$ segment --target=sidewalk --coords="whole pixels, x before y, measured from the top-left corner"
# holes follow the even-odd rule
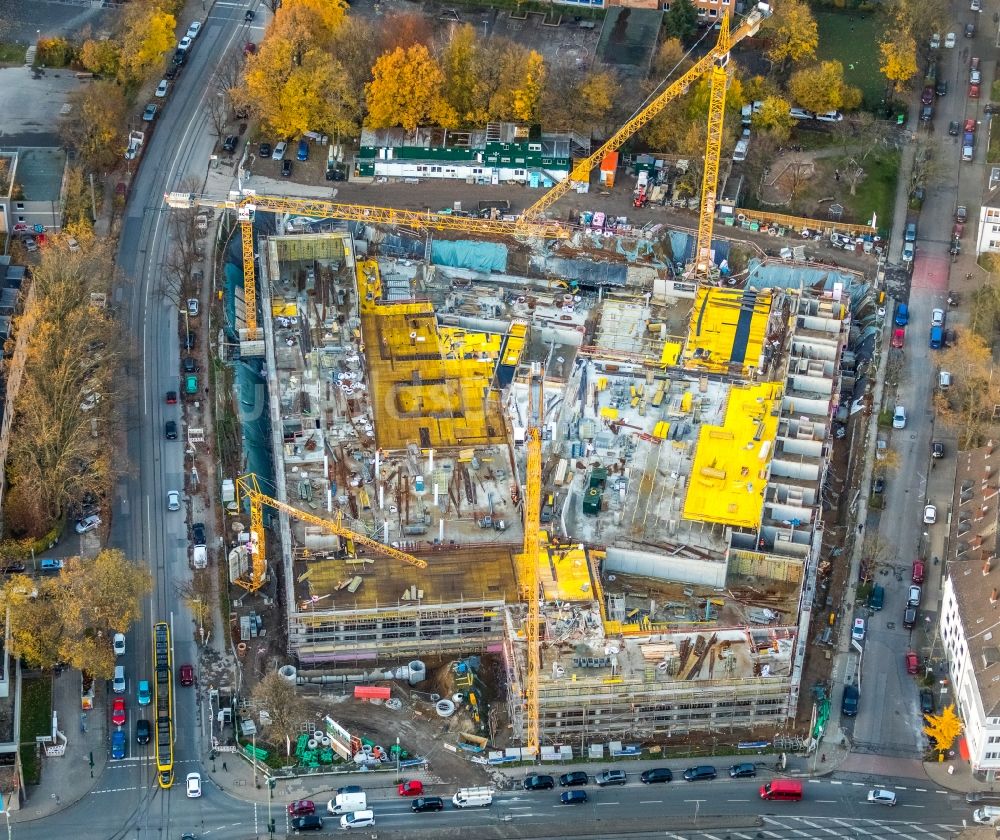
[[[54,678],[52,707],[57,716],[59,730],[68,738],[65,754],[60,757],[41,757],[41,779],[39,785],[28,788],[25,805],[11,811],[11,821],[16,822],[31,821],[51,815],[79,801],[99,784],[106,766],[110,747],[107,715],[108,703],[104,683],[97,682],[94,708],[88,712],[81,712],[81,680],[79,671],[67,669]]]

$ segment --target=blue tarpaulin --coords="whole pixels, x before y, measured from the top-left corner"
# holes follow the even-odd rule
[[[484,273],[499,272],[506,273],[508,252],[506,247],[500,244],[487,242],[435,240],[432,244],[431,263],[449,267],[468,269]]]

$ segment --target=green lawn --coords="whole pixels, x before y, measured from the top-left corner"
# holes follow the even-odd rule
[[[40,770],[36,756],[37,751],[35,736],[50,734],[52,710],[51,704],[52,684],[49,676],[25,679],[22,686],[21,728],[20,735],[21,745],[20,750],[26,783],[38,783]]]
[[[0,42],[0,65],[13,65],[24,64],[27,46],[23,44],[8,42]]]
[[[865,163],[866,175],[857,186],[856,196],[846,199],[854,213],[854,218],[864,222],[870,220],[873,212],[877,215],[877,222],[880,229],[886,230],[891,222],[893,208],[895,203],[899,161],[899,153],[894,151],[888,151],[871,155]]]
[[[879,70],[879,52],[878,43],[882,25],[877,15],[822,10],[813,8],[813,13],[818,25],[819,35],[818,58],[824,60],[838,60],[843,63],[846,82],[860,88],[863,94],[865,108],[875,109],[884,98],[886,90],[886,82]]]

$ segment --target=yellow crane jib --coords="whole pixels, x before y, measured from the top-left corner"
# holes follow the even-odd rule
[[[662,112],[669,103],[687,91],[689,87],[711,69],[723,54],[727,56],[731,47],[746,38],[756,34],[764,20],[771,15],[770,5],[766,3],[759,4],[746,15],[737,29],[730,34],[727,27],[725,42],[719,43],[676,80],[645,104],[603,144],[598,149],[576,163],[569,177],[558,183],[523,213],[524,217],[531,219],[542,215],[560,198],[577,185],[589,183],[590,173],[600,162],[607,153],[618,150],[634,135]]]
[[[261,492],[256,476],[250,474],[237,479],[237,489],[249,499],[251,512],[251,523],[252,527],[256,516],[262,520],[262,507],[267,506],[285,513],[291,517],[323,529],[329,532],[387,556],[421,569],[427,568],[426,561],[348,528],[338,521],[308,513],[271,497]],[[261,525],[260,545],[263,546],[263,529]]]
[[[335,218],[378,225],[391,225],[426,229],[459,231],[486,235],[529,236],[551,239],[568,239],[573,232],[570,228],[555,221],[529,219],[521,217],[513,221],[495,220],[376,206],[347,204],[315,199],[256,195],[249,190],[243,194],[231,193],[229,198],[224,200],[187,193],[172,192],[165,195],[167,205],[176,209],[189,209],[195,207],[210,207],[218,209],[239,210],[244,204],[253,205],[256,209],[277,212],[283,211],[320,218]]]

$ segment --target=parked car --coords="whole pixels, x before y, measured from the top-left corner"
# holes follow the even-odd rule
[[[177,425],[176,421],[170,420],[165,422],[165,438],[168,440],[177,440]]]
[[[920,603],[922,593],[921,586],[917,585],[911,585],[908,590],[907,602],[908,606],[918,607]]]
[[[114,634],[113,639],[113,650],[116,657],[124,656],[126,652],[126,638],[124,634],[119,632]]]
[[[935,704],[932,692],[928,690],[924,690],[920,692],[920,706],[922,714],[933,714],[935,711]]]
[[[150,103],[146,105],[142,115],[142,121],[147,122],[152,122],[155,118],[158,111],[158,105],[154,103]]]
[[[924,580],[925,569],[923,561],[919,560],[915,560],[912,565],[911,576],[912,583],[917,584],[922,584]]]
[[[901,349],[904,347],[905,337],[905,330],[902,328],[897,328],[893,331],[893,335],[891,341],[891,347],[897,349]]]
[[[964,28],[964,37],[969,38],[974,38],[976,33],[976,25],[973,23],[967,23]]]
[[[64,562],[62,559],[52,558],[47,558],[39,561],[39,570],[44,573],[53,573],[61,571],[64,567]]]
[[[944,47],[949,49],[955,47],[957,38],[955,32],[948,32],[944,40]]]
[[[79,534],[85,534],[89,531],[93,531],[97,526],[101,524],[101,518],[96,513],[92,513],[90,516],[86,516],[82,519],[76,520],[76,532]]]
[[[270,143],[265,142],[261,142],[259,146],[258,155],[260,159],[266,159],[271,157],[272,151],[272,147]]]
[[[700,765],[693,767],[687,768],[683,774],[686,781],[714,780],[717,776],[717,771],[715,767],[710,765]]]
[[[191,357],[184,357],[182,360],[182,369],[185,374],[196,373],[200,369],[195,359]]]
[[[187,31],[186,36],[191,40],[195,39],[198,35],[200,31],[202,25],[200,21],[193,21],[190,25]]]
[[[923,88],[921,95],[921,105],[930,105],[934,100],[935,95],[933,86],[928,85]]]
[[[206,545],[206,532],[204,523],[197,522],[192,524],[192,529],[193,541],[195,545]]]
[[[866,630],[865,620],[862,618],[855,618],[852,628],[852,639],[859,642],[864,641]]]
[[[896,405],[893,414],[892,425],[894,429],[901,429],[905,428],[907,420],[906,411],[905,407],[901,405]]]
[[[955,211],[954,218],[955,222],[962,223],[966,222],[968,217],[968,213],[966,205],[958,205]]]
[[[604,770],[598,773],[594,778],[599,787],[619,785],[625,785],[627,780],[626,772],[623,770]]]
[[[537,774],[526,777],[523,782],[523,786],[525,790],[532,790],[551,789],[555,787],[555,781],[553,777],[549,775],[539,775]]]
[[[178,670],[178,679],[181,685],[187,687],[193,685],[195,680],[193,666],[189,664],[182,664]]]
[[[933,326],[944,326],[945,314],[943,309],[939,308],[932,309],[931,324]]]
[[[224,152],[230,153],[234,152],[238,143],[239,139],[237,135],[228,135],[225,139],[222,147]]]
[[[155,91],[155,96],[162,98],[166,96],[168,89],[169,81],[164,77],[159,83]]]
[[[913,651],[907,651],[904,657],[907,673],[911,675],[917,674],[919,669],[919,660],[917,654]]]
[[[923,524],[934,524],[936,521],[936,514],[937,516],[936,506],[932,504],[929,504],[924,506],[923,519]]]
[[[902,252],[902,259],[904,263],[912,263],[915,256],[915,248],[914,243],[909,242],[904,244]]]
[[[309,145],[307,139],[300,139],[297,148],[297,159],[300,161],[307,161],[309,156]]]
[[[640,776],[641,782],[645,784],[664,783],[671,782],[673,778],[672,771],[668,768],[653,768],[642,772]]]
[[[188,298],[186,301],[186,306],[188,317],[196,317],[199,315],[200,305],[198,298]]]
[[[978,99],[980,95],[980,88],[979,84],[970,83],[968,89],[968,97],[972,99]]]
[[[944,444],[938,441],[932,441],[931,448],[931,454],[932,458],[944,458],[945,450]]]
[[[167,507],[169,511],[176,511],[180,510],[180,495],[179,491],[173,490],[169,490],[167,493]]]
[[[399,796],[418,796],[422,795],[424,789],[423,784],[420,780],[409,780],[403,782],[398,785],[397,790]]]
[[[271,156],[273,160],[283,160],[285,152],[287,148],[287,143],[284,141],[280,141],[275,146]]]
[[[907,629],[912,629],[915,625],[916,621],[917,609],[914,605],[909,605],[904,609],[903,626]]]
[[[734,765],[729,768],[729,776],[732,778],[747,778],[756,776],[756,765],[752,763],[742,763]]]
[[[585,785],[589,782],[589,777],[587,773],[583,771],[574,771],[560,775],[558,782],[561,787],[572,787]]]
[[[941,44],[941,37],[939,33],[933,33],[930,39],[929,46],[932,49],[936,49],[940,48]]]
[[[859,705],[860,695],[859,689],[854,685],[845,685],[842,698],[841,714],[847,717],[853,717],[857,715]]]
[[[281,173],[282,177],[290,177],[292,173],[293,165],[291,159],[286,158],[282,160]]]
[[[935,93],[938,97],[947,95],[948,91],[948,81],[944,79],[940,79],[936,82],[935,89]]]
[[[179,42],[177,46],[178,50],[186,52],[190,47],[192,43],[192,38],[187,35],[185,35]]]

